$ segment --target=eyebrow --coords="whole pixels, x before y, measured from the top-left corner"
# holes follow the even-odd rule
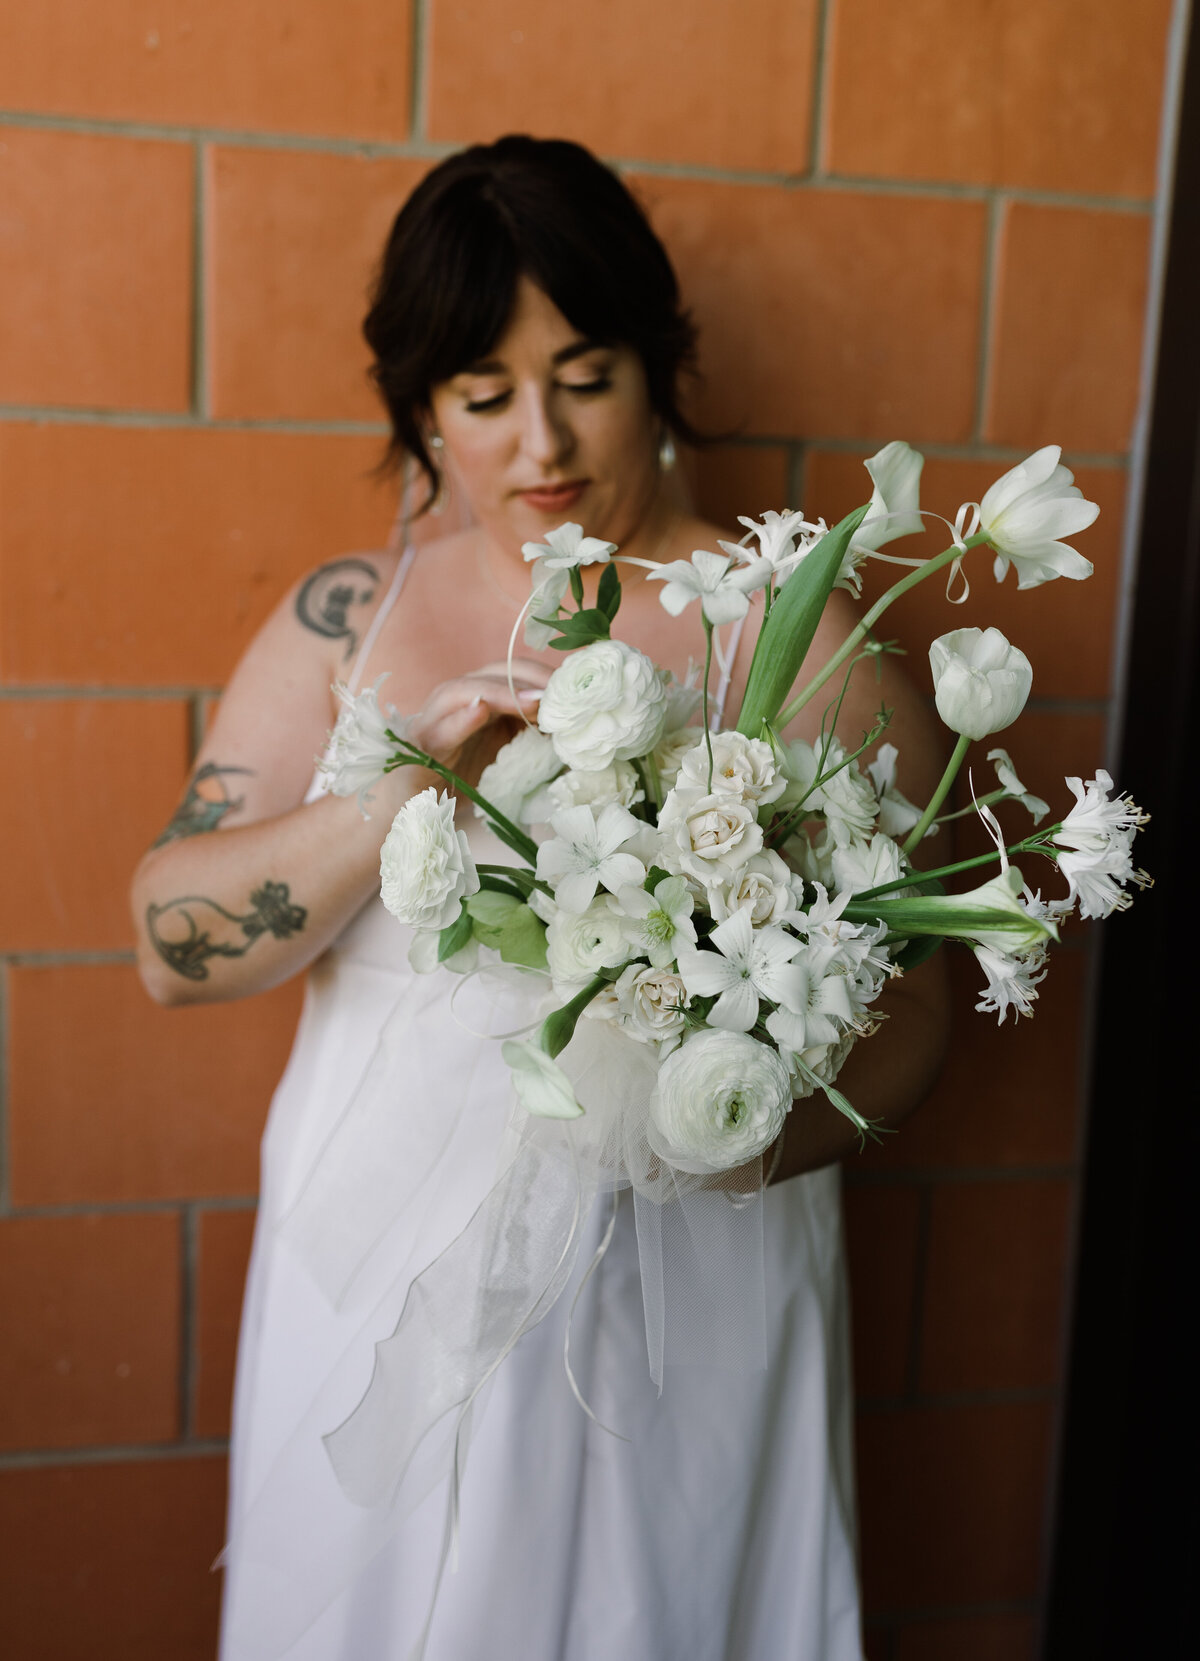
[[[605,343],[590,339],[581,339],[566,346],[554,354],[551,361],[557,367],[565,364],[598,349],[603,349]],[[471,364],[459,373],[473,375],[503,374],[507,372],[508,366],[498,359],[488,359]]]

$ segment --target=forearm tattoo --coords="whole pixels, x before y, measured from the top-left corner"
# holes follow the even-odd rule
[[[151,901],[146,912],[147,933],[157,952],[170,969],[189,980],[202,981],[209,978],[208,960],[214,957],[239,958],[266,934],[283,941],[303,930],[307,917],[306,908],[291,903],[289,885],[268,880],[250,894],[250,911],[244,915],[234,914],[212,899],[200,896],[184,896],[159,905]]]
[[[374,599],[380,580],[376,568],[362,558],[345,558],[323,565],[306,580],[297,594],[296,611],[299,621],[310,630],[327,638],[346,640],[344,657],[348,660],[357,646],[359,635],[353,615]]]
[[[214,763],[204,763],[188,782],[186,793],[167,826],[151,846],[158,847],[174,840],[215,830],[226,816],[242,807],[245,798],[231,796],[225,780],[230,775],[253,776],[253,770],[244,767],[220,766]]]

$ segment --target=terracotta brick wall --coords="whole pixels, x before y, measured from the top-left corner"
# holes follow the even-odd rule
[[[1035,663],[1034,701],[1013,746],[1027,785],[1060,800],[1062,774],[1102,764],[1127,455],[1135,409],[1170,0],[658,0],[578,0],[339,0],[42,0],[0,14],[0,763],[7,786],[1,914],[4,1182],[0,1192],[0,1599],[14,1656],[187,1660],[212,1655],[227,1413],[237,1307],[252,1218],[257,1135],[298,1007],[294,985],[246,1006],[162,1012],[136,986],[124,894],[132,863],[168,817],[209,703],[281,586],[310,562],[382,539],[390,502],[368,478],[382,435],[356,331],[368,268],[392,211],[431,160],[467,141],[518,129],[580,137],[627,172],[669,243],[706,336],[700,418],[740,433],[699,466],[697,494],[715,517],[793,502],[832,518],[863,495],[862,457],[895,435],[927,450],[926,497],[951,511],[1034,446],[1057,441],[1104,514],[1085,544],[1097,577],[1020,596],[980,577],[954,623],[997,622]],[[850,1164],[848,1182],[857,1334],[864,1561],[871,1661],[1011,1661],[1031,1655],[1043,1561],[1079,1132],[1078,1091],[1089,935],[1077,930],[1056,962],[1036,1021],[999,1030],[971,1016],[933,1099],[887,1147]],[[894,622],[920,673],[926,639],[950,625],[941,595],[921,590]],[[957,995],[968,1012],[978,974],[965,964]]]

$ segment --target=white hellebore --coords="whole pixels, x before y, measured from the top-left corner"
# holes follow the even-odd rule
[[[480,890],[479,878],[466,836],[454,826],[455,803],[448,793],[429,788],[410,798],[398,812],[380,851],[381,897],[385,906],[398,920],[420,930],[439,931],[448,927],[459,916],[461,899]]]
[[[695,550],[689,561],[673,561],[648,574],[647,580],[661,580],[665,584],[659,596],[662,604],[672,616],[678,616],[695,599],[700,598],[704,616],[711,625],[718,626],[744,617],[748,610],[750,593],[765,585],[772,573],[763,561],[748,566],[737,563],[724,555],[704,550]]]
[[[1094,566],[1059,538],[1087,529],[1099,515],[1098,505],[1085,499],[1073,480],[1075,475],[1060,463],[1061,447],[1052,445],[1039,450],[994,482],[980,503],[980,525],[996,549],[994,572],[998,581],[1003,581],[1010,563],[1017,569],[1019,589],[1029,588],[1061,576],[1077,580],[1090,576]]]
[[[659,881],[651,894],[641,887],[623,887],[616,896],[623,921],[622,925],[626,938],[637,954],[645,953],[654,969],[665,969],[673,962],[679,950],[696,944],[696,929],[691,920],[695,901],[682,876],[672,876]]]
[[[341,797],[357,795],[365,818],[365,804],[371,799],[369,792],[382,779],[387,764],[396,752],[395,742],[386,736],[389,727],[403,738],[409,722],[399,716],[394,706],[389,705],[385,714],[378,702],[379,687],[386,678],[385,673],[369,688],[356,695],[342,682],[335,682],[332,689],[341,706],[335,725],[324,754],[318,763],[318,771],[332,794]]]
[[[570,767],[585,771],[600,771],[616,760],[631,760],[651,750],[661,737],[666,711],[666,677],[647,656],[618,640],[600,640],[570,653],[567,661],[552,674],[539,703],[538,724],[550,736],[561,759]]]
[[[872,480],[873,490],[867,514],[853,537],[852,548],[860,553],[875,552],[886,543],[903,536],[919,533],[924,526],[918,509],[920,479],[925,457],[902,441],[892,441],[863,463]]]
[[[527,542],[522,545],[522,553],[527,562],[540,561],[546,571],[567,571],[585,565],[608,562],[617,551],[617,545],[596,538],[585,536],[581,526],[572,522],[567,522],[548,533],[545,543]]]
[[[954,630],[932,641],[929,650],[938,714],[950,729],[974,741],[1005,728],[1018,719],[1030,692],[1033,671],[1025,654],[1011,644],[997,628]]]
[[[651,1101],[648,1140],[653,1151],[679,1169],[703,1172],[729,1169],[761,1155],[779,1135],[793,1098],[787,1072],[775,1050],[744,1034],[709,1029],[690,1038],[663,1061]]]
[[[509,1040],[502,1043],[501,1053],[511,1072],[519,1101],[528,1113],[537,1117],[567,1119],[581,1116],[584,1111],[576,1099],[572,1085],[566,1075],[550,1056],[533,1040]]]
[[[779,926],[770,926],[755,930],[749,912],[740,908],[715,928],[709,937],[709,945],[717,950],[682,948],[677,954],[678,970],[690,995],[718,998],[707,1018],[710,1026],[748,1033],[758,1018],[760,996],[778,1004],[792,1005],[806,992],[803,972],[791,961],[803,949],[802,942]]]
[[[1144,872],[1133,869],[1131,851],[1134,834],[1149,818],[1126,794],[1109,801],[1114,782],[1106,770],[1097,769],[1095,777],[1085,783],[1076,776],[1065,781],[1078,800],[1051,840],[1063,851],[1057,861],[1069,884],[1071,900],[1078,899],[1082,918],[1105,917],[1115,910],[1127,909],[1132,899],[1119,885],[1130,880],[1144,887],[1150,882]]]
[[[550,822],[555,836],[538,847],[536,866],[537,879],[549,883],[560,906],[569,912],[581,913],[590,905],[600,884],[615,894],[624,885],[640,885],[647,873],[641,860],[620,850],[643,826],[626,808],[611,802],[596,813],[590,806],[571,807],[554,814]]]

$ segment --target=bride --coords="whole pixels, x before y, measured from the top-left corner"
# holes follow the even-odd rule
[[[222,1661],[400,1661],[421,1650],[432,1661],[778,1661],[856,1661],[861,1654],[851,1453],[851,1398],[836,1161],[852,1147],[853,1129],[818,1095],[792,1111],[763,1207],[768,1368],[670,1368],[661,1397],[648,1378],[633,1208],[619,1204],[613,1243],[575,1301],[570,1356],[594,1420],[574,1400],[561,1361],[572,1288],[504,1361],[479,1407],[449,1535],[444,1474],[370,1514],[339,1489],[320,1440],[352,1411],[371,1377],[374,1346],[394,1328],[411,1284],[459,1234],[490,1189],[508,1108],[508,1076],[497,1047],[450,1013],[446,972],[417,978],[408,966],[409,933],[378,902],[380,845],[401,802],[431,781],[409,768],[380,783],[365,820],[356,801],[325,796],[312,768],[335,716],[332,682],[361,687],[386,673],[380,700],[413,715],[412,742],[470,776],[535,712],[555,653],[520,656],[512,689],[503,665],[513,619],[530,591],[522,547],[567,520],[647,561],[683,559],[727,534],[687,510],[672,474],[675,437],[694,437],[676,401],[695,341],[665,252],[623,184],[578,145],[513,136],[448,158],[428,175],[396,217],[365,328],[393,431],[392,459],[413,458],[434,497],[450,488],[469,509],[469,527],[413,547],[329,560],[285,595],[236,668],[174,819],[138,868],[133,891],[141,973],[151,996],[170,1004],[244,997],[308,969],[305,1011],[264,1138],[260,1211],[243,1315],[233,1432]],[[411,1174],[435,1129],[440,1155],[346,1290],[335,1295],[284,1225],[301,1191],[328,1176],[329,1142],[373,1056],[390,1064],[387,1124],[367,1161],[384,1187]],[[936,959],[883,995],[891,1020],[846,1064],[844,1087],[866,1115],[894,1123],[924,1095],[939,1060],[945,1014]],[[852,682],[838,730],[865,731],[883,698],[915,799],[937,782],[938,761],[917,696],[887,659]],[[625,580],[621,637],[682,675],[695,644],[692,621],[667,616],[654,583]],[[729,638],[722,696],[739,693],[754,642]],[[812,649],[826,658],[849,626],[834,597]],[[810,705],[791,735],[813,739],[820,715]],[[482,850],[488,833],[460,808],[459,823]],[[608,1217],[589,1218],[584,1264]]]

